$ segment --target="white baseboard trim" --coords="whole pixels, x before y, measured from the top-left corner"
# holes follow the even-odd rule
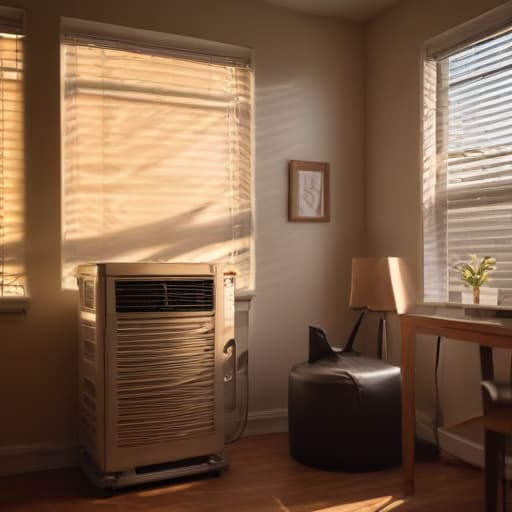
[[[29,445],[21,445],[0,447],[0,476],[3,476],[75,466],[79,466],[79,449],[77,443],[69,442],[55,442]],[[477,467],[483,467],[484,457],[483,446],[470,440],[466,439],[451,432],[439,429],[439,439],[441,448],[447,452]],[[288,409],[274,409],[270,410],[253,412],[248,415],[248,421],[243,436],[248,436],[279,432],[288,432]],[[416,433],[417,437],[433,444],[435,440],[432,418],[426,413],[422,411],[416,411]],[[512,460],[507,456],[507,478],[512,478]]]
[[[483,445],[449,430],[439,428],[438,433],[440,449],[447,453],[476,467],[483,468],[485,457]],[[422,411],[416,411],[416,436],[435,445],[435,440],[433,420],[430,416]],[[506,460],[505,475],[508,480],[512,480],[512,457],[507,453]]]
[[[472,465],[479,467],[484,467],[484,447],[480,444],[472,440],[465,438],[447,430],[440,428],[439,431],[439,440],[442,449],[448,453]]]
[[[287,409],[272,409],[274,410],[258,411],[249,413],[246,427],[242,436],[247,436],[288,431],[288,413]]]
[[[28,445],[21,445],[0,447],[0,476],[4,476],[30,472],[47,470],[75,466],[79,465],[79,451],[77,443],[67,442],[55,442],[51,443],[47,443]]]
[[[434,431],[433,418],[425,412],[417,410],[416,413],[416,436],[420,439],[432,444],[436,443]]]
[[[485,460],[484,446],[481,444],[453,433],[448,430],[440,429],[439,432],[439,436],[441,448],[448,453],[474,466],[484,468]],[[505,461],[505,478],[508,480],[512,480],[512,457],[507,454]]]
[[[439,429],[439,436],[441,448],[448,453],[474,466],[484,468],[485,462],[485,453],[484,446],[478,442],[460,436],[455,433],[448,430]],[[512,481],[512,458],[508,452],[505,461],[505,478]]]
[[[80,461],[78,443],[68,442],[53,442],[40,444],[8,446],[0,447],[0,476],[4,476],[69,467],[78,466]],[[278,432],[286,432],[288,428],[288,414],[287,409],[275,409],[271,410],[253,412],[248,415],[248,421],[243,436],[247,436]]]

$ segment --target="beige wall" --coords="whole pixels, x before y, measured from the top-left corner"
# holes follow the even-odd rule
[[[399,255],[406,258],[419,287],[422,279],[421,266],[422,248],[421,227],[420,121],[421,46],[430,38],[499,5],[500,0],[408,0],[402,2],[367,26],[366,37],[366,134],[365,138],[366,160],[366,251],[373,255]],[[450,343],[444,345],[441,369],[442,402],[446,423],[477,413],[480,406],[478,353],[476,347],[469,347],[465,344]],[[425,338],[417,345],[417,364],[418,406],[430,414],[433,409],[433,373],[434,355],[432,338]],[[394,325],[391,351],[395,360],[399,361],[398,328]]]
[[[76,437],[76,355],[75,294],[60,291],[60,239],[59,20],[61,15],[197,37],[253,47],[256,67],[255,171],[256,223],[256,297],[253,302],[250,341],[250,411],[262,411],[286,408],[287,375],[292,364],[306,358],[307,326],[311,323],[323,326],[337,340],[344,339],[352,316],[347,307],[351,257],[363,247],[363,36],[361,27],[339,21],[289,12],[254,0],[156,0],[141,2],[133,0],[11,0],[9,4],[27,9],[26,78],[27,138],[27,216],[26,235],[28,279],[32,301],[27,315],[0,314],[0,402],[3,408],[0,423],[0,446],[72,440]],[[307,159],[331,162],[332,221],[325,224],[288,223],[286,219],[287,183],[287,159]]]
[[[76,17],[253,47],[256,70],[255,97],[256,297],[253,302],[250,336],[250,411],[255,412],[286,408],[287,375],[291,365],[307,356],[307,324],[324,326],[335,342],[345,339],[352,317],[347,307],[351,257],[365,250],[370,255],[404,255],[420,284],[421,226],[419,157],[420,87],[420,51],[423,41],[501,3],[497,0],[406,0],[364,27],[330,19],[289,12],[256,0],[156,0],[143,4],[130,0],[10,0],[9,5],[26,8],[28,33],[26,62],[27,152],[27,270],[32,301],[29,312],[23,315],[0,314],[0,401],[3,413],[0,423],[0,446],[75,439],[76,431],[76,376],[75,295],[60,289],[60,245],[59,16]],[[331,164],[332,221],[328,224],[287,223],[286,217],[286,161],[292,159],[328,160]],[[449,420],[472,413],[479,406],[477,353],[461,343],[446,345],[442,363],[443,408]],[[432,413],[433,341],[426,339],[417,347],[419,407]],[[392,317],[390,358],[399,361],[398,324]]]

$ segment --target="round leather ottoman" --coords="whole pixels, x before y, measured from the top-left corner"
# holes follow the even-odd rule
[[[290,453],[299,462],[319,468],[349,471],[371,471],[400,463],[401,443],[400,369],[378,359],[368,358],[352,352],[329,356],[313,363],[299,363],[292,368],[289,378],[288,412]]]

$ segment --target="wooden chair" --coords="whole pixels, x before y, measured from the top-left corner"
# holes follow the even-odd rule
[[[482,377],[483,415],[483,421],[485,432],[485,494],[486,512],[496,512],[498,504],[498,492],[499,484],[502,483],[502,492],[503,510],[505,510],[506,493],[505,470],[505,451],[507,434],[512,434],[512,383],[502,383],[494,381],[494,376],[492,356],[492,349],[488,347],[480,347]]]

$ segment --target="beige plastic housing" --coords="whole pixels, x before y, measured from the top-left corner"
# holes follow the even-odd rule
[[[80,302],[79,311],[79,366],[80,444],[101,472],[106,473],[126,471],[138,467],[204,456],[222,451],[224,442],[223,407],[223,341],[230,333],[224,332],[223,269],[220,265],[159,263],[101,263],[79,266],[78,273]],[[119,312],[116,308],[116,282],[133,286],[160,286],[161,281],[193,283],[213,279],[213,308],[208,311],[185,311]]]

